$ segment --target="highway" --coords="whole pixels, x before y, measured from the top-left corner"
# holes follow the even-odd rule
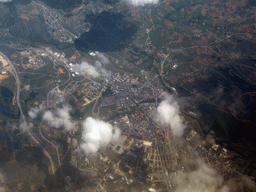
[[[36,137],[33,132],[29,129],[27,130],[28,134],[31,138],[37,145],[41,147],[44,153],[49,160],[51,165],[52,173],[54,174],[56,171],[53,161],[49,153],[42,144]]]
[[[40,125],[39,128],[39,133],[42,138],[47,142],[49,143],[55,148],[57,155],[59,165],[61,168],[61,163],[58,150],[58,146],[57,146],[46,138],[42,133],[42,126],[43,120],[42,120]]]
[[[95,115],[94,110],[97,104],[99,99],[102,95],[102,93],[106,90],[106,86],[105,84],[101,91],[99,95],[96,99],[95,103],[92,110],[93,117],[96,118]],[[99,108],[97,114],[97,116],[99,112]]]
[[[19,75],[14,65],[13,64],[6,55],[1,52],[0,51],[0,55],[9,63],[12,68],[12,71],[10,71],[13,75],[15,78],[17,87],[16,98],[17,105],[19,109],[21,118],[22,121],[26,120],[25,119],[25,117],[22,110],[20,103],[20,87],[21,83],[19,77]]]
[[[19,76],[19,74],[16,68],[6,55],[1,52],[0,53],[0,54],[8,63],[12,68],[12,71],[8,71],[15,77],[17,87],[16,98],[17,105],[19,109],[20,113],[20,116],[21,122],[26,122],[26,120],[20,104],[20,90],[21,82]],[[51,157],[50,155],[38,138],[37,138],[31,130],[28,126],[26,130],[31,139],[40,147],[41,147],[44,153],[47,157],[49,160],[51,165],[52,173],[54,174],[56,170]]]

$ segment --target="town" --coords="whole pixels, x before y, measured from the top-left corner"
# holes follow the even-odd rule
[[[141,71],[139,76],[135,78],[133,74],[117,72],[102,80],[91,78],[81,71],[77,71],[73,68],[76,64],[65,57],[65,53],[54,52],[50,48],[40,49],[33,49],[13,54],[12,57],[13,62],[19,70],[16,76],[18,80],[22,70],[26,71],[33,69],[34,71],[25,74],[34,73],[46,67],[46,61],[51,62],[55,72],[51,75],[54,80],[47,89],[44,96],[46,102],[41,104],[47,108],[55,110],[60,106],[71,105],[72,110],[79,110],[83,116],[72,120],[73,129],[68,132],[62,129],[47,128],[49,125],[41,119],[28,121],[38,124],[39,129],[31,128],[31,138],[43,148],[46,152],[51,164],[49,168],[51,175],[55,174],[57,168],[62,166],[63,161],[67,161],[81,172],[83,176],[87,178],[86,183],[91,191],[98,190],[104,191],[109,189],[111,185],[115,191],[131,189],[135,185],[140,185],[144,190],[154,191],[159,188],[169,190],[175,189],[175,178],[179,172],[184,172],[187,168],[180,162],[195,158],[197,153],[201,158],[206,159],[208,163],[217,167],[219,171],[228,171],[222,168],[228,154],[226,149],[216,144],[209,144],[207,141],[200,139],[200,133],[195,132],[198,130],[197,115],[193,111],[184,112],[184,122],[187,127],[184,139],[173,137],[169,126],[164,126],[159,124],[154,120],[156,110],[162,99],[161,96],[165,88],[161,85],[159,76],[149,72]],[[92,116],[97,119],[101,119],[120,129],[121,133],[119,139],[111,142],[106,146],[100,148],[96,155],[78,154],[77,149],[74,143],[80,140],[84,118]],[[13,70],[9,66],[8,61],[1,57],[2,69],[2,75],[14,74]],[[68,145],[67,149],[56,141],[62,138],[64,134]],[[73,184],[69,178],[66,178],[66,188],[72,188]],[[100,59],[101,55],[97,52],[95,53],[90,53],[91,58]],[[36,101],[31,107],[39,106],[39,102]],[[65,75],[65,80],[60,76]],[[30,144],[24,141],[24,145]],[[65,155],[69,152],[68,156]]]

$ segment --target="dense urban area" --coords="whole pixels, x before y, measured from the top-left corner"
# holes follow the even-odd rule
[[[0,11],[14,6],[17,17],[12,21],[7,19],[0,22],[0,151],[0,191],[42,192],[47,191],[126,192],[147,191],[154,192],[209,191],[213,192],[244,191],[256,191],[255,178],[255,148],[252,136],[252,128],[256,128],[253,116],[255,110],[255,20],[256,8],[244,0],[233,5],[232,1],[190,2],[167,0],[149,4],[128,4],[117,1],[101,1],[97,2],[77,1],[77,7],[61,9],[52,5],[46,1],[33,0],[22,3],[5,4],[0,2]],[[129,38],[115,35],[128,30]],[[110,38],[114,47],[107,47],[108,41],[103,38]],[[1,13],[6,18],[14,8]],[[105,26],[107,22],[116,29]],[[236,127],[244,127],[243,133]],[[117,24],[112,20],[118,16]]]

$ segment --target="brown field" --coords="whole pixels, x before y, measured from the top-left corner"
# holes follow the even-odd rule
[[[65,74],[66,73],[61,67],[59,68],[58,69],[58,70],[60,74]]]
[[[4,74],[3,76],[2,73],[0,76],[0,80],[3,80],[8,78],[10,76],[8,74]]]

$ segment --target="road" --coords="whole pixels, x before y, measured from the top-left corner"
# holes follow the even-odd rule
[[[99,99],[102,95],[102,93],[106,90],[106,86],[105,84],[101,91],[99,95],[96,99],[95,103],[92,110],[93,117],[95,117],[95,115],[94,110],[97,104]],[[99,112],[99,108],[97,114],[97,116]]]
[[[59,165],[61,168],[61,163],[58,150],[58,146],[57,146],[46,138],[42,133],[42,126],[43,120],[42,120],[40,125],[39,128],[39,133],[42,138],[47,142],[49,143],[55,148],[57,155]]]
[[[14,65],[13,64],[6,55],[1,52],[0,51],[0,55],[9,63],[12,68],[12,71],[10,71],[13,75],[15,78],[17,87],[16,98],[17,105],[19,109],[21,118],[22,121],[26,120],[25,119],[25,117],[22,110],[20,103],[20,87],[21,83],[18,72],[17,71]]]
[[[17,87],[16,98],[17,105],[19,109],[20,113],[20,116],[21,122],[26,122],[26,119],[21,107],[20,102],[20,90],[21,82],[19,76],[19,74],[16,68],[6,55],[1,52],[0,51],[0,55],[7,61],[8,61],[8,64],[12,67],[12,71],[9,72],[12,73],[15,78]],[[46,155],[50,162],[52,170],[53,175],[54,174],[56,170],[51,157],[50,155],[38,138],[37,138],[31,130],[29,126],[27,129],[27,132],[31,139],[40,147],[41,147],[45,155]]]
[[[42,144],[36,137],[33,132],[29,129],[28,130],[28,134],[35,143],[40,147],[41,147],[44,153],[49,160],[51,165],[52,173],[54,174],[56,171],[53,161],[49,153]]]

